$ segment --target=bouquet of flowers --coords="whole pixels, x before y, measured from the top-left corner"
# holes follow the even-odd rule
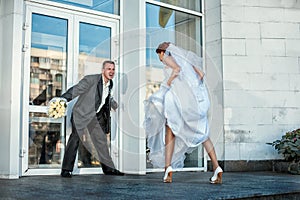
[[[56,98],[51,99],[49,103],[48,110],[48,116],[55,119],[63,117],[66,115],[67,101],[66,99],[62,98],[54,97]]]

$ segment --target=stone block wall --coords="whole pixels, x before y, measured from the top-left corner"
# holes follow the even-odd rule
[[[281,157],[271,146],[265,144],[279,138],[286,132],[300,127],[300,13],[300,0],[221,0],[221,40],[222,64],[224,95],[224,112],[225,160],[243,160],[247,161],[280,159]]]

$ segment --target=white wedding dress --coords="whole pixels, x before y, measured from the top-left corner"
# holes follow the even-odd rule
[[[165,80],[161,85],[160,89],[146,100],[144,101],[145,109],[145,115],[144,126],[147,138],[147,144],[150,151],[149,157],[154,167],[165,167],[165,125],[167,124],[171,129],[175,136],[175,146],[171,164],[173,168],[183,168],[184,164],[185,154],[190,153],[206,140],[209,134],[209,128],[207,114],[210,104],[208,93],[204,82],[199,77],[193,68],[193,65],[202,71],[202,59],[193,53],[182,49],[172,44],[171,43],[167,49],[180,67],[180,73],[173,81],[171,87],[167,87],[166,83],[172,71],[170,67],[165,67]]]

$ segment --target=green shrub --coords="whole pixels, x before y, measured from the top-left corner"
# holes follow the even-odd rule
[[[280,140],[276,140],[271,143],[266,143],[273,146],[278,152],[279,154],[283,154],[284,158],[288,161],[292,161],[296,162],[300,161],[300,128],[289,132],[288,131],[285,135],[284,134]]]

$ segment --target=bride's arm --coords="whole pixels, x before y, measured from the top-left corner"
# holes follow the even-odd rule
[[[193,66],[193,68],[197,74],[198,74],[200,79],[202,80],[204,76],[204,73],[199,69]]]
[[[180,69],[179,65],[176,62],[173,58],[174,57],[168,56],[167,55],[164,59],[165,64],[169,67],[172,68],[172,72],[167,82],[168,86],[171,86],[172,81],[179,75]]]

